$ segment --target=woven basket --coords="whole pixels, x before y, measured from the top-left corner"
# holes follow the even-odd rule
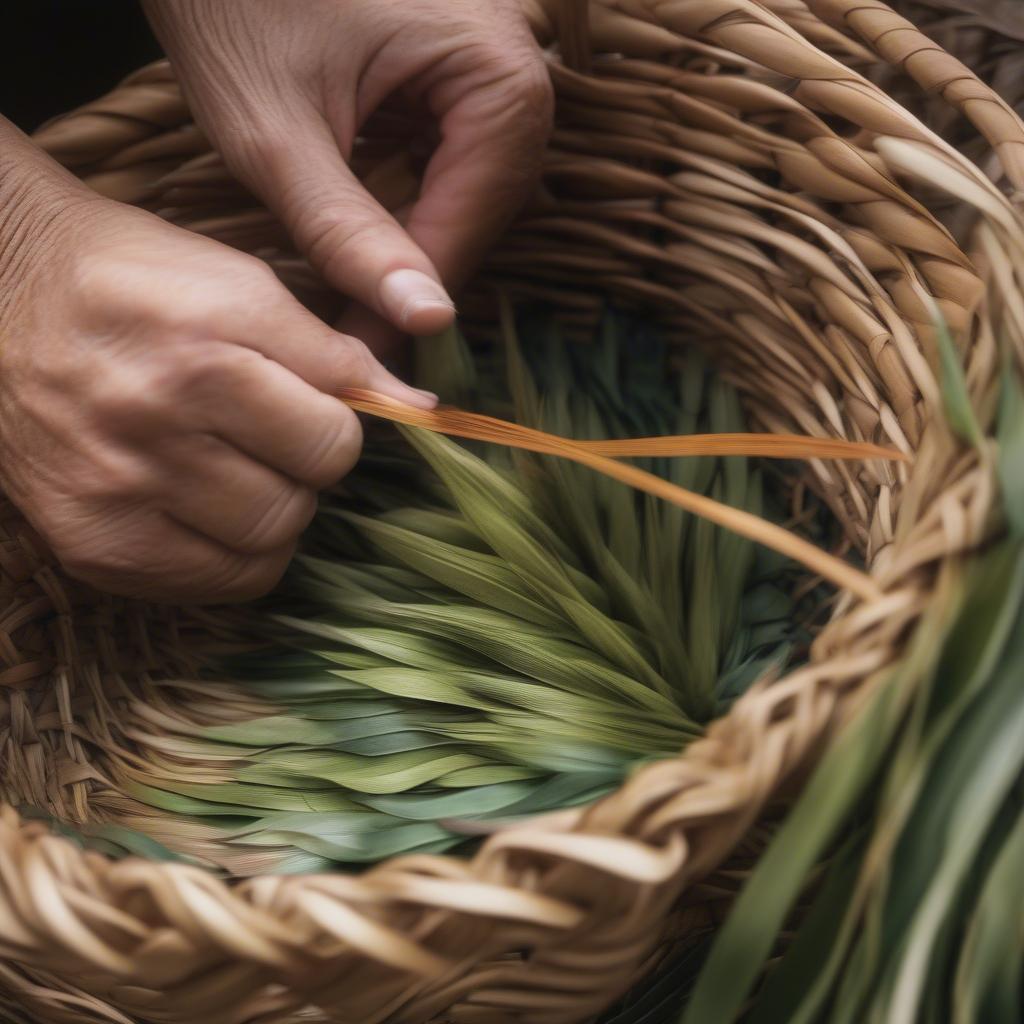
[[[227,884],[189,865],[109,860],[21,820],[11,807],[29,803],[69,820],[103,819],[117,803],[103,772],[104,751],[117,742],[118,704],[156,679],[189,671],[189,646],[202,640],[203,619],[92,595],[66,579],[11,505],[0,514],[0,633],[4,809],[0,815],[0,1001],[14,1021],[221,1024],[352,1021],[562,1024],[590,1019],[652,968],[668,942],[709,926],[738,882],[729,866],[770,805],[800,781],[835,731],[900,659],[923,613],[941,623],[946,586],[998,524],[991,461],[985,447],[964,447],[946,427],[934,325],[940,312],[961,347],[969,393],[985,417],[1000,367],[999,344],[1024,361],[1024,220],[989,179],[865,77],[893,64],[971,121],[1001,164],[1004,187],[1024,189],[1024,127],[1010,108],[965,67],[876,0],[600,0],[589,3],[525,0],[529,19],[552,54],[559,117],[542,190],[482,273],[587,317],[607,292],[656,312],[680,340],[704,346],[743,393],[751,422],[761,429],[880,441],[913,454],[910,465],[812,463],[801,486],[820,494],[870,568],[875,596],[840,595],[805,668],[754,688],[685,755],[639,770],[619,791],[594,805],[550,816],[492,835],[471,859],[411,856],[357,875],[263,877]],[[267,258],[303,299],[328,316],[334,302],[267,214],[233,182],[193,125],[169,67],[161,63],[136,74],[115,92],[42,129],[36,140],[100,191]],[[384,135],[365,141],[355,160],[376,194],[392,207],[406,202],[414,183],[404,145]],[[974,208],[951,235],[928,210],[932,198],[944,209],[950,193]]]

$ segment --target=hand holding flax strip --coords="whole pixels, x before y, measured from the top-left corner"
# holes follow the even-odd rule
[[[675,485],[641,469],[617,462],[617,457],[661,455],[765,455],[778,458],[906,459],[901,453],[875,445],[824,439],[735,434],[590,442],[572,440],[486,416],[444,407],[428,411],[415,408],[366,390],[348,388],[339,395],[352,409],[397,422],[451,435],[496,443],[565,458],[592,468],[622,482],[656,496],[799,561],[814,572],[868,601],[881,595],[878,587],[867,575],[775,524]]]

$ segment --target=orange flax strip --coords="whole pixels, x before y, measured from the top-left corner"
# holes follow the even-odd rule
[[[659,457],[702,456],[752,456],[780,459],[812,459],[909,461],[905,454],[896,450],[869,443],[798,435],[779,435],[767,433],[713,433],[697,435],[680,435],[595,441],[574,440],[575,444],[595,454],[618,458],[634,456]]]
[[[786,530],[749,513],[687,490],[643,470],[594,451],[585,444],[493,418],[445,408],[422,410],[364,389],[344,389],[338,396],[355,410],[400,423],[441,433],[470,438],[561,457],[589,467],[644,492],[649,493],[795,560],[822,577],[866,600],[878,600],[882,592],[869,576]]]
[[[779,435],[767,433],[731,433],[663,436],[612,440],[586,440],[568,439],[492,417],[443,405],[424,415],[430,417],[430,426],[425,420],[399,419],[396,409],[411,415],[423,412],[376,393],[360,389],[344,389],[340,396],[354,410],[459,437],[496,443],[551,454],[559,454],[559,445],[568,442],[593,454],[614,457],[751,456],[784,459],[812,459],[909,461],[905,454],[894,449],[869,443],[796,435]]]

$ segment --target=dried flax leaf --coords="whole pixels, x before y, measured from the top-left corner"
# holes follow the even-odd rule
[[[785,822],[758,863],[717,936],[694,991],[680,1017],[681,1024],[735,1020],[749,994],[802,887],[839,828],[877,772],[919,679],[933,671],[940,654],[930,635],[946,626],[948,595],[946,600],[937,600],[916,633],[905,656],[884,685],[876,688],[869,706],[838,737],[818,765]]]
[[[785,589],[747,588],[765,553],[751,543],[591,468],[554,457],[567,443],[539,428],[589,435],[600,446],[633,433],[659,438],[675,425],[686,431],[711,422],[728,436],[710,449],[732,452],[743,433],[735,398],[697,361],[677,382],[665,376],[665,347],[623,318],[604,317],[591,361],[579,361],[550,318],[538,314],[522,349],[511,327],[512,354],[497,360],[483,354],[468,372],[457,335],[449,339],[454,370],[444,389],[494,408],[514,397],[531,427],[521,428],[475,413],[444,410],[428,426],[402,425],[409,447],[371,440],[359,469],[335,494],[327,496],[284,590],[257,613],[259,639],[275,647],[232,657],[223,667],[234,682],[227,703],[215,688],[201,698],[232,713],[163,717],[158,709],[138,707],[140,760],[112,754],[135,801],[132,822],[145,822],[145,805],[185,817],[184,845],[206,857],[222,838],[222,862],[232,870],[297,870],[366,862],[404,850],[444,850],[500,822],[596,798],[616,785],[633,764],[680,749],[765,666],[785,660],[797,635]],[[675,452],[696,450],[687,438],[627,449],[643,468],[586,454],[655,481],[671,478],[747,506],[759,504],[759,488],[744,457],[678,458]],[[507,433],[533,441],[511,461],[501,446],[469,450],[436,431],[450,411],[473,439]],[[722,613],[714,593],[722,587],[737,607]]]
[[[906,662],[827,755],[741,897],[718,941],[684,1020],[696,1020],[713,1005],[721,1020],[733,1019],[745,992],[719,992],[715,980],[725,970],[747,987],[768,955],[786,908],[802,881],[792,869],[799,850],[822,850],[838,819],[822,814],[829,806],[851,822],[846,846],[829,868],[829,879],[779,967],[772,972],[746,1015],[752,1023],[784,1020],[805,1024],[821,1019],[827,1006],[836,1024],[869,1019],[948,1019],[946,975],[931,977],[964,932],[956,915],[963,893],[974,890],[968,878],[1008,792],[1022,777],[1024,709],[1019,697],[1022,649],[1012,642],[1024,608],[1024,552],[1013,542],[1001,545],[974,567],[968,580],[951,630],[925,621],[914,639],[911,657],[924,656],[919,665]],[[843,765],[846,771],[870,752],[856,789],[844,789],[851,777],[829,773]],[[865,794],[872,801],[867,815],[855,813]],[[863,785],[881,767],[883,777],[868,791]],[[830,782],[845,794],[838,798],[824,791]],[[924,1011],[924,999],[938,1000],[938,1010]],[[935,601],[936,611],[949,603],[949,592]],[[877,718],[884,704],[892,708],[885,719]],[[802,861],[806,880],[811,860]]]

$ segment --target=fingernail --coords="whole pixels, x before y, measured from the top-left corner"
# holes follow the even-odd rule
[[[432,408],[438,404],[440,398],[436,394],[430,391],[407,386],[407,390],[413,395],[417,396],[419,400],[416,404],[423,408]]]
[[[412,333],[430,333],[444,328],[450,321],[456,307],[442,286],[429,276],[419,271],[405,268],[393,271],[384,278],[380,286],[380,297],[383,308],[393,321]]]
[[[430,391],[416,388],[406,383],[396,376],[392,375],[389,379],[382,380],[376,384],[376,390],[402,403],[426,410],[433,409],[439,402],[438,396]]]

